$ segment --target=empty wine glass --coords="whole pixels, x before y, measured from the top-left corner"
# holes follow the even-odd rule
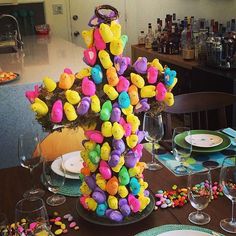
[[[0,235],[4,235],[3,232],[5,230],[7,230],[7,226],[8,222],[7,218],[5,214],[0,212]]]
[[[152,158],[151,162],[147,163],[147,169],[152,170],[159,170],[163,167],[157,163],[155,157],[155,144],[159,142],[157,141],[160,141],[164,134],[164,129],[163,125],[162,118],[161,114],[155,115],[149,113],[145,113],[144,116],[143,126],[143,130],[146,131],[145,137],[147,141],[152,143]]]
[[[197,211],[195,212],[190,213],[188,217],[189,221],[195,224],[199,225],[203,225],[209,223],[211,218],[210,217],[207,213],[200,211],[207,207],[212,195],[212,186],[211,175],[210,170],[207,170],[207,171],[195,173],[190,173],[188,177],[188,197],[191,204]]]
[[[32,183],[32,189],[31,189],[27,191],[23,194],[23,197],[27,198],[28,197],[41,197],[45,194],[44,190],[40,189],[41,188],[36,188],[34,178],[33,172],[36,167],[41,163],[41,153],[40,142],[38,134],[35,132],[30,132],[19,135],[18,142],[18,156],[21,166],[30,170],[30,176]]]
[[[63,204],[66,200],[65,196],[61,195],[58,194],[58,193],[60,189],[64,184],[65,180],[65,171],[63,163],[64,163],[63,158],[63,156],[60,156],[54,160],[47,159],[45,158],[43,162],[43,178],[48,189],[50,191],[54,193],[53,195],[48,197],[46,201],[47,204],[51,206],[57,206]],[[54,169],[54,161],[61,163],[61,170],[60,175],[56,174],[53,169]]]
[[[229,156],[231,157],[226,157],[223,162],[222,165],[220,173],[220,184],[222,187],[223,192],[227,198],[228,197],[232,202],[232,213],[231,218],[227,218],[220,221],[220,225],[222,229],[230,233],[236,233],[236,219],[234,209],[235,209],[236,197],[236,156]]]
[[[50,226],[47,211],[44,202],[41,198],[37,198],[35,197],[33,198],[27,198],[23,199],[18,202],[17,203],[15,209],[15,219],[16,225],[18,225],[16,229],[16,235],[45,235],[50,236],[48,235],[53,235],[50,230]],[[22,219],[24,219],[24,222],[22,222]]]
[[[176,127],[173,132],[172,141],[172,148],[173,154],[176,160],[180,162],[180,165],[176,166],[174,170],[177,174],[184,174],[188,173],[189,169],[184,165],[184,163],[191,154],[192,150],[191,137],[191,132],[189,128],[187,127]],[[189,136],[188,142],[187,143],[184,139],[185,136]]]

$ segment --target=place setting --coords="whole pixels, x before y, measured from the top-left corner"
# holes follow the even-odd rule
[[[230,137],[224,133],[219,131],[203,130],[192,130],[187,127],[176,127],[173,132],[170,148],[168,153],[167,151],[160,152],[160,154],[155,157],[174,174],[177,176],[181,176],[188,175],[189,172],[198,172],[207,170],[209,168],[211,169],[218,168],[222,165],[223,161],[226,156],[235,154],[235,150]],[[163,149],[160,145],[160,150],[165,150],[165,148]]]
[[[41,180],[44,185],[51,191],[52,191],[52,193],[54,188],[49,186],[51,185],[53,181],[51,180],[55,179],[54,181],[54,185],[59,185],[58,190],[58,194],[67,196],[76,197],[81,195],[80,188],[81,183],[80,174],[81,168],[83,168],[83,161],[80,154],[80,151],[74,151],[76,152],[72,152],[64,154],[63,155],[58,157],[51,161],[51,160],[44,159],[43,164],[43,172],[41,176]]]

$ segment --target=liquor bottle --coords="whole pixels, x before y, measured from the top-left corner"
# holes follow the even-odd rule
[[[146,49],[150,49],[152,48],[153,38],[152,26],[150,22],[148,25],[148,32],[145,38],[145,47]]]
[[[140,33],[138,37],[138,44],[141,45],[145,45],[145,35],[144,31],[140,31]]]
[[[157,24],[155,29],[154,38],[153,45],[152,43],[152,48],[154,51],[158,51],[159,46],[160,47],[161,31],[161,22],[160,18],[157,18]]]
[[[185,25],[185,27],[183,36],[184,44],[183,42],[182,55],[183,59],[188,60],[193,60],[194,58],[194,41],[192,29],[192,23],[191,23],[193,19],[188,22],[191,22],[187,25],[187,29]]]

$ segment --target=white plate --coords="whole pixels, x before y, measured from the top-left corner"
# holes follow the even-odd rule
[[[158,234],[160,236],[186,236],[184,235],[189,236],[187,235],[192,236],[210,236],[210,235],[212,236],[212,234],[211,234],[204,232],[192,230],[172,230],[174,231],[170,231]]]
[[[193,134],[185,137],[185,141],[189,143],[193,142],[192,143],[193,146],[206,148],[213,147],[220,145],[223,141],[224,140],[220,137],[216,135],[210,134]]]
[[[72,155],[68,158],[64,160],[64,169],[68,172],[69,172],[73,174],[79,174],[81,169],[82,167],[83,169],[83,160],[80,155],[80,152],[73,155]]]
[[[75,159],[77,159],[79,163],[80,169],[83,167],[83,161],[80,155],[80,151],[76,151],[74,152],[68,153],[63,155],[64,161],[64,166],[65,170],[66,170],[65,166],[65,162],[71,159],[77,158]],[[62,166],[61,160],[58,159],[54,161],[51,166],[52,170],[57,174],[62,176],[63,175]],[[80,170],[78,173],[74,174],[75,173],[70,173],[66,171],[65,178],[74,179],[80,179],[79,174]]]

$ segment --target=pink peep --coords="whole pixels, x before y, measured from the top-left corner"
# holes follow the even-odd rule
[[[39,95],[39,87],[40,86],[36,85],[34,86],[34,90],[30,91],[26,91],[25,94],[25,95],[28,99],[30,102],[30,103],[34,103],[35,97],[36,99]]]
[[[104,138],[101,132],[96,130],[88,130],[86,131],[85,132],[85,136],[89,138],[91,140],[97,143],[102,143],[104,139]]]
[[[112,174],[111,170],[109,166],[106,161],[102,160],[101,160],[99,168],[99,171],[104,179],[107,180],[111,178]]]
[[[147,79],[150,84],[152,84],[156,83],[158,76],[158,71],[155,67],[151,66],[150,66],[147,71]]]
[[[85,63],[89,65],[90,66],[94,66],[96,62],[97,58],[97,55],[96,48],[94,47],[90,48],[89,48],[85,50],[84,51],[84,59]]]
[[[122,116],[119,121],[119,122],[123,127],[125,131],[125,137],[126,137],[130,136],[132,131],[131,124],[130,123],[126,123],[126,122]]]
[[[141,205],[138,199],[136,199],[134,195],[130,194],[128,196],[128,202],[131,209],[134,213],[138,212],[140,209]]]
[[[129,79],[128,81],[125,77],[121,76],[119,76],[119,81],[116,87],[117,92],[121,93],[122,92],[124,91],[127,92],[130,85]]]
[[[71,74],[73,74],[72,70],[69,68],[65,68],[64,71],[64,73]]]
[[[106,48],[106,44],[102,38],[102,37],[99,31],[99,28],[96,28],[94,31],[94,36],[95,46],[97,50],[104,50]]]
[[[60,123],[62,121],[63,117],[63,105],[61,100],[60,99],[56,101],[55,102],[53,105],[51,113],[51,121],[54,123]]]
[[[82,81],[82,90],[83,94],[87,96],[91,96],[95,95],[96,89],[95,83],[92,81],[87,78],[89,77],[84,77],[84,79]]]
[[[159,101],[163,101],[165,97],[167,90],[165,86],[162,82],[159,82],[156,87],[156,92],[157,90],[156,96],[156,100]]]

